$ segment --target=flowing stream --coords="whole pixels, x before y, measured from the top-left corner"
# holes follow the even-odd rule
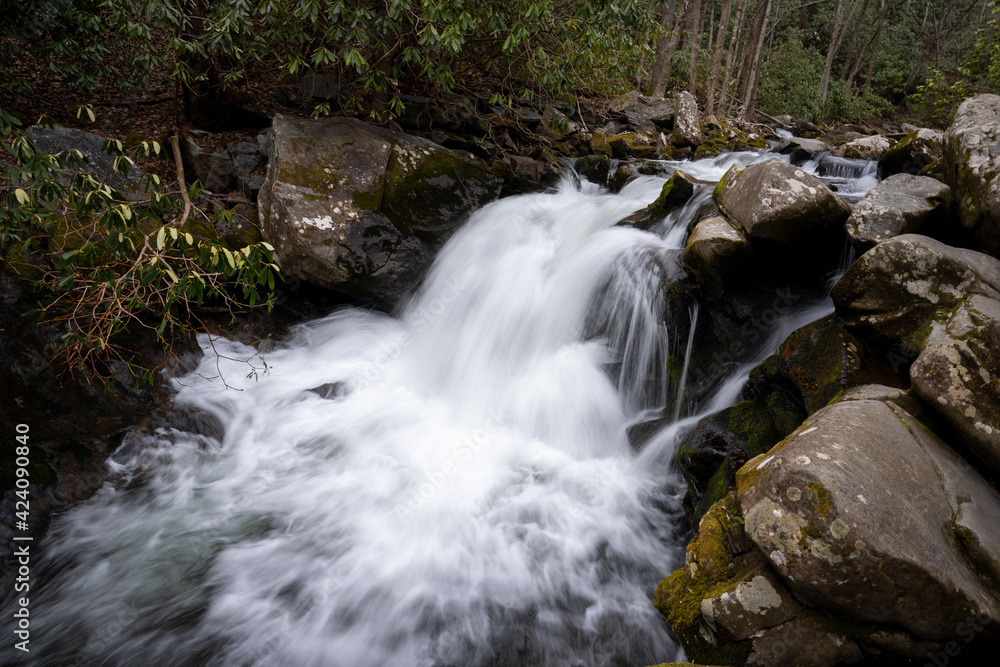
[[[507,198],[481,209],[445,246],[422,289],[393,317],[351,307],[297,327],[292,337],[267,352],[217,338],[196,372],[176,381],[176,402],[213,415],[197,433],[162,429],[153,436],[128,438],[110,462],[116,479],[92,498],[55,519],[46,540],[39,588],[32,593],[32,665],[210,665],[369,666],[648,665],[682,657],[651,602],[655,585],[683,561],[680,502],[684,487],[670,466],[677,439],[699,416],[682,416],[637,454],[629,447],[625,428],[669,403],[672,389],[657,371],[685,341],[669,330],[663,286],[679,271],[676,259],[697,202],[674,214],[651,233],[612,225],[655,199],[665,179],[642,176],[617,195],[566,180],[556,192]],[[801,304],[783,315],[758,355],[767,356],[790,331],[832,310],[825,301]],[[700,178],[716,181],[733,162],[751,163],[765,156],[745,152],[678,166]],[[752,360],[734,370],[700,414],[731,405],[753,364]],[[260,352],[268,367],[254,377],[243,362]],[[7,647],[0,661],[18,665],[20,656]]]

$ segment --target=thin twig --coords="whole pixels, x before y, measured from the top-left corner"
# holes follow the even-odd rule
[[[178,135],[172,135],[170,139],[176,166],[176,173],[182,199],[184,203],[184,210],[182,215],[177,224],[177,227],[183,227],[189,217],[192,207],[192,203],[190,199],[185,181],[185,177],[182,158],[179,143]]]

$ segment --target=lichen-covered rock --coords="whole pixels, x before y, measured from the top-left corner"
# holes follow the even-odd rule
[[[890,148],[889,140],[879,134],[870,136],[859,138],[839,146],[830,153],[837,157],[841,157],[853,159],[877,160]]]
[[[778,576],[765,564],[760,564],[743,574],[733,588],[702,600],[700,608],[703,616],[710,626],[728,640],[739,641],[750,637],[763,629],[773,627],[791,619],[804,610],[802,606],[787,589]]]
[[[1000,551],[989,551],[1000,537],[996,516],[1000,513],[1000,495],[960,457],[896,405],[875,401],[838,402],[817,412],[775,449],[748,462],[736,476],[747,534],[800,601],[834,611],[849,621],[895,625],[928,640],[952,640],[970,614],[978,615],[987,636],[1000,637],[1000,601],[995,595]]]
[[[500,193],[501,179],[480,165],[432,142],[345,118],[317,120],[296,119],[278,115],[275,119],[268,146],[268,177],[260,193],[260,221],[266,238],[275,246],[277,259],[285,273],[314,284],[390,306],[413,289],[433,260],[436,250],[473,210],[494,199]]]
[[[959,107],[953,121],[944,134],[945,181],[951,186],[956,200],[962,225],[973,233],[986,249],[995,253],[1000,252],[1000,95],[986,94],[965,100]]]
[[[951,199],[951,192],[948,186],[932,178],[905,174],[896,174],[880,182],[855,205],[845,226],[854,246],[863,252],[889,238],[903,234],[916,233],[927,234],[935,231],[946,223]]]
[[[878,166],[883,178],[897,174],[917,174],[926,167],[942,157],[943,151],[943,133],[928,129],[920,129],[910,133],[890,147],[879,160]]]
[[[677,102],[676,116],[673,128],[673,141],[676,145],[695,148],[702,143],[702,138],[700,126],[700,115],[696,100],[690,92],[684,91],[679,96]]]
[[[863,255],[846,271],[831,292],[837,310],[850,325],[878,338],[895,350],[909,354],[917,354],[933,328],[943,328],[955,308],[971,294],[979,294],[994,299],[1000,298],[1000,261],[985,254],[965,249],[954,248],[924,236],[907,234],[884,241]]]
[[[747,267],[752,248],[750,242],[722,216],[713,216],[698,222],[688,240],[682,257],[684,265],[708,292],[716,296],[721,295],[728,283],[735,278],[739,278]]]
[[[914,390],[947,421],[978,454],[996,471],[1000,474],[1000,301],[974,294],[954,312],[944,331],[934,331],[910,369],[910,375]]]
[[[826,667],[860,662],[864,657],[856,642],[818,613],[810,611],[796,616],[788,622],[763,634],[753,640],[753,650],[746,663],[748,667],[783,667],[787,665],[798,667]]]
[[[751,239],[783,243],[792,243],[816,238],[819,233],[838,228],[850,214],[848,207],[820,180],[790,164],[774,161],[765,161],[751,166],[735,174],[728,172],[716,192],[716,199],[725,216]]]

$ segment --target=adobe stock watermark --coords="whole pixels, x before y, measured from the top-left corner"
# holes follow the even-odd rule
[[[943,646],[941,651],[927,654],[929,662],[925,663],[924,667],[945,667],[950,664],[951,660],[959,656],[964,648],[973,642],[991,620],[987,614],[975,614],[970,616],[956,627],[955,635],[965,643],[961,644],[956,641],[949,641]]]
[[[411,517],[453,477],[461,471],[463,463],[471,461],[489,443],[493,436],[503,428],[506,422],[505,416],[500,412],[491,410],[483,425],[456,443],[452,450],[453,457],[445,461],[436,469],[430,472],[425,472],[426,481],[421,482],[410,494],[405,503],[398,503],[393,510],[399,521]]]
[[[350,380],[355,384],[374,382],[383,376],[388,367],[402,352],[413,344],[414,338],[449,310],[468,286],[463,277],[450,279],[439,294],[429,302],[423,303],[408,316],[408,330],[400,333],[387,342],[383,342],[375,359],[351,374]]]

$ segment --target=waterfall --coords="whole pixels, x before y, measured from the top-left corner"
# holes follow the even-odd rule
[[[678,254],[707,189],[650,233],[613,224],[655,200],[665,179],[643,176],[615,194],[565,181],[555,192],[505,198],[478,211],[441,252],[422,287],[393,317],[350,307],[296,327],[286,340],[266,352],[224,339],[200,339],[206,355],[194,373],[174,380],[177,405],[208,414],[199,433],[164,428],[128,436],[109,463],[115,478],[94,496],[53,520],[32,593],[32,665],[215,665],[366,666],[647,665],[682,657],[650,600],[657,582],[683,563],[680,506],[683,484],[669,466],[677,437],[698,420],[692,415],[668,427],[637,456],[628,445],[625,429],[650,411],[681,399],[694,339],[689,337],[680,388],[671,386],[663,366],[682,341],[666,322],[687,316],[692,337],[698,310],[670,314],[663,287],[681,274]],[[830,310],[826,302],[790,311],[760,349],[762,359],[792,330]],[[683,164],[685,171],[716,181],[732,163],[764,159],[754,152]],[[705,410],[731,405],[754,361],[734,369]],[[249,377],[241,360],[260,353],[268,372]],[[4,664],[18,664],[22,656],[8,647],[0,650]]]

